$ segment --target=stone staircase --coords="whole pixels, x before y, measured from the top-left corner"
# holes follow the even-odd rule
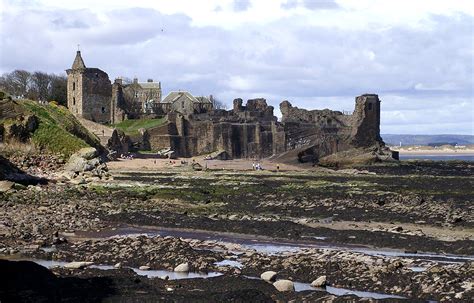
[[[80,117],[76,117],[83,126],[85,127],[99,138],[102,145],[106,146],[108,141],[112,135],[114,129],[111,127],[91,121]]]

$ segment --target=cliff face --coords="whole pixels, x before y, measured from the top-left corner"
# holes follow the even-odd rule
[[[356,106],[352,115],[348,115],[341,112],[328,110],[307,110],[294,107],[287,101],[281,102],[282,121],[277,123],[277,118],[273,114],[273,107],[267,105],[265,99],[252,99],[244,106],[241,99],[235,99],[233,109],[229,111],[217,110],[204,114],[184,116],[176,113],[170,113],[167,117],[167,123],[159,127],[148,130],[149,146],[154,150],[171,147],[178,156],[188,157],[203,154],[207,154],[217,150],[225,150],[231,158],[263,158],[273,156],[285,161],[298,160],[302,162],[316,162],[323,157],[353,148],[361,148],[384,145],[379,133],[380,115],[380,101],[377,95],[363,95],[356,98]]]

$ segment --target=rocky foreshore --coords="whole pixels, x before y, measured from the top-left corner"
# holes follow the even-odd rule
[[[396,179],[386,175],[308,174],[215,172],[167,171],[152,173],[132,173],[110,172],[100,167],[101,172],[83,182],[74,182],[81,173],[70,179],[57,179],[47,185],[32,185],[10,189],[0,194],[0,255],[7,259],[51,260],[77,263],[51,270],[61,279],[80,278],[86,290],[89,279],[104,277],[123,287],[145,289],[154,298],[163,297],[184,301],[194,298],[193,286],[216,298],[237,298],[244,301],[248,291],[264,301],[313,301],[336,302],[346,299],[357,301],[368,295],[387,300],[436,300],[442,302],[467,301],[474,296],[472,276],[474,272],[472,252],[472,206],[468,203],[473,194],[468,190],[453,192],[429,189],[428,183],[449,187],[456,183],[473,182],[467,177],[413,177]],[[202,273],[220,273],[220,277],[209,277],[200,283],[193,279],[166,281],[166,273],[161,274],[159,281],[138,275],[134,270],[152,273],[156,271]],[[345,289],[375,293],[356,293],[361,297],[341,295]],[[92,163],[90,172],[102,165],[91,156]],[[115,289],[113,293],[130,296],[131,292]],[[385,185],[396,180],[404,193],[393,185]],[[134,280],[139,281],[140,286],[129,282]],[[425,256],[423,252],[436,252]]]

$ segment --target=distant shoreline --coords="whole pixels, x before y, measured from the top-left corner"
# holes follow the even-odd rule
[[[400,149],[396,149],[392,148],[393,151],[397,151],[402,155],[436,155],[440,156],[459,155],[473,155],[474,157],[474,149],[467,149],[453,150],[445,149],[441,150],[437,149],[418,149],[414,150]]]

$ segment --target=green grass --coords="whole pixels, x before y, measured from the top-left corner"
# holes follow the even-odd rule
[[[147,129],[162,125],[165,121],[165,118],[161,118],[157,119],[134,119],[126,120],[113,126],[120,130],[121,130],[127,134],[128,135],[138,135],[139,131],[138,130],[142,128]]]
[[[36,102],[28,100],[22,100],[22,104],[26,110],[38,117],[39,121],[39,126],[33,134],[31,138],[33,143],[38,147],[54,153],[58,153],[68,157],[81,148],[92,146],[96,147],[100,145],[98,138],[93,135],[84,127],[80,123],[66,107],[55,105],[41,105]]]

